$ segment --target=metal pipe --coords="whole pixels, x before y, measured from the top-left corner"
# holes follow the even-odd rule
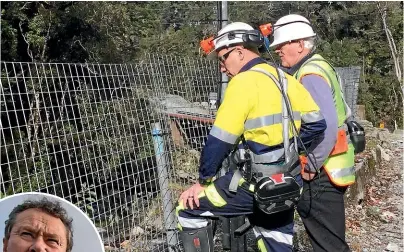
[[[240,226],[244,224],[245,218],[244,216],[238,216],[240,217],[227,218],[224,220],[222,222],[223,235],[222,244],[223,249],[229,249],[233,252],[239,252],[246,251],[246,238],[245,236],[237,238],[234,237],[234,231]],[[220,19],[221,23],[221,28],[225,27],[228,23],[228,5],[227,1],[221,1],[221,9],[220,13],[221,13]],[[222,73],[221,76],[221,82],[220,103],[224,102],[223,101],[224,95],[226,89],[228,85],[229,78],[226,74]],[[222,176],[227,172],[225,169],[221,169],[221,174]]]
[[[220,23],[219,27],[222,28],[228,24],[228,14],[227,1],[221,1],[218,8],[218,19]],[[223,102],[224,94],[228,84],[229,79],[227,75],[225,73],[221,73],[220,84],[220,102],[219,107],[222,102]],[[220,176],[224,176],[228,170],[222,168],[220,171]]]
[[[223,250],[231,250],[230,218],[220,218],[222,222],[222,246]],[[218,31],[226,25],[227,25],[227,1],[219,1],[217,7]],[[228,81],[228,76],[222,72],[220,75],[220,84],[218,92],[218,108],[223,101],[225,91],[227,87]],[[222,167],[219,172],[219,176],[224,176],[228,170],[224,167]]]
[[[165,152],[165,145],[160,123],[153,123],[152,133],[157,166],[158,179],[161,193],[162,193],[163,210],[164,220],[164,224],[167,235],[167,241],[169,248],[169,252],[174,252],[175,248],[178,244],[178,239],[176,229],[177,223],[172,202],[171,192],[168,185],[168,173],[167,168],[168,164],[167,159]]]
[[[221,18],[220,16],[221,24],[221,28],[225,27],[228,23],[228,8],[227,1],[221,1]],[[222,73],[221,76],[221,93],[220,102],[222,103],[224,95],[224,93],[227,87],[228,83],[228,77],[226,74]]]

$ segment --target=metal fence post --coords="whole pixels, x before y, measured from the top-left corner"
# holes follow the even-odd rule
[[[168,185],[168,180],[169,178],[167,168],[168,163],[164,152],[165,146],[162,132],[160,122],[156,123],[153,123],[152,133],[155,153],[157,165],[158,179],[161,193],[162,193],[163,210],[164,222],[165,229],[167,233],[167,242],[169,246],[169,251],[172,252],[176,251],[174,249],[178,244],[178,239],[176,231],[176,218],[174,214],[174,210],[172,202],[171,192]]]

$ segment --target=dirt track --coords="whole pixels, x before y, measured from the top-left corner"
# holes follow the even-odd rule
[[[383,147],[382,149],[388,156],[382,157],[381,164],[376,171],[376,175],[369,180],[365,186],[365,197],[361,204],[347,206],[346,213],[347,232],[346,236],[352,251],[359,252],[400,251],[404,251],[403,246],[403,182],[402,178],[403,168],[403,140],[402,135],[396,135],[390,134],[390,141],[382,143]]]

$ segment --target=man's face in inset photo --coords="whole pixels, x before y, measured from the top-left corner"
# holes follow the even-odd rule
[[[15,223],[12,227],[9,238],[5,237],[3,240],[3,252],[67,252],[67,231],[63,222],[58,218],[48,214],[37,208],[31,208],[19,213],[16,217]]]

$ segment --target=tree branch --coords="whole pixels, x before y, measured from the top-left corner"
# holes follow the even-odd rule
[[[61,90],[63,90],[62,93],[60,105],[60,109],[61,111],[58,119],[55,118],[55,122],[51,127],[49,131],[49,135],[51,138],[53,130],[55,125],[57,128],[57,125],[60,120],[63,124],[64,115],[65,103],[65,96],[67,92],[68,86],[68,82],[66,82],[65,85],[64,89]]]
[[[22,25],[22,21],[20,21],[19,24],[20,31],[23,38],[27,45],[27,53],[30,58],[31,58],[32,62],[34,62],[33,55],[32,56],[32,51],[30,49],[30,44],[27,39],[24,33],[23,32]]]
[[[386,20],[387,13],[387,9],[385,6],[382,11],[381,7],[379,2],[377,6],[382,19],[383,26],[389,45],[390,51],[393,59],[395,70],[395,74],[401,86],[402,84],[402,76],[399,58],[394,40],[389,29],[388,28]]]
[[[32,3],[30,2],[25,2],[24,4],[20,9],[20,10],[24,10],[26,7],[26,5]]]
[[[88,51],[82,44],[80,40],[76,40],[72,43],[74,44],[78,43],[87,53]]]
[[[33,146],[31,155],[32,161],[34,164],[35,162],[35,158],[37,149],[39,149],[38,134],[39,123],[40,117],[40,108],[39,93],[35,94],[36,110],[34,110],[34,123],[33,125],[34,129],[33,140],[32,138]]]
[[[90,57],[90,62],[92,61],[96,62],[97,60],[98,59],[94,56],[95,54],[95,53],[87,49],[82,45],[81,40],[78,39],[76,40],[71,44],[76,44],[77,42],[80,46],[81,47],[87,52]],[[87,60],[86,61],[87,63]]]
[[[48,41],[50,36],[49,37],[50,33],[51,23],[52,17],[52,13],[53,12],[49,11],[49,21],[48,28],[44,43],[42,50],[41,59],[41,61],[44,61],[46,48],[47,44]]]

